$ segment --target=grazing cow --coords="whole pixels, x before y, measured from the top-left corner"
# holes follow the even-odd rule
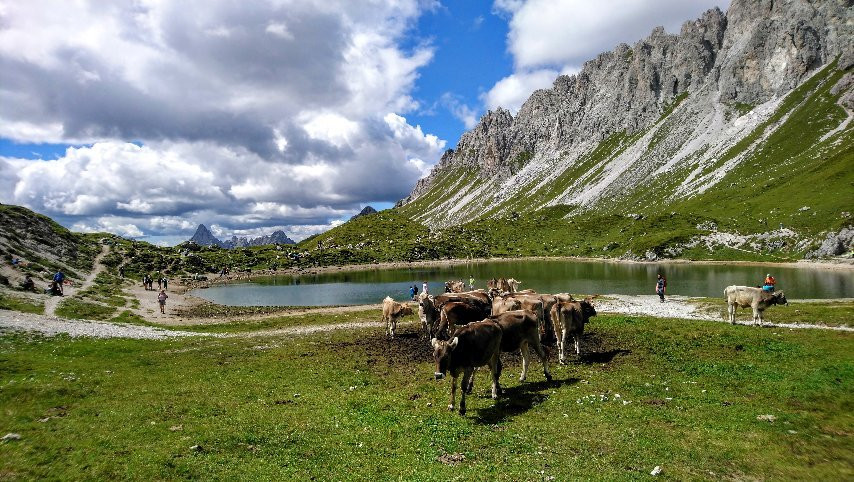
[[[396,302],[390,297],[387,296],[383,301],[382,306],[382,320],[386,325],[386,332],[389,337],[394,338],[396,330],[397,320],[403,316],[410,315],[413,313],[412,309],[408,304]]]
[[[591,298],[586,298],[585,300],[568,302],[560,301],[553,305],[551,311],[551,318],[553,322],[557,338],[559,349],[559,360],[561,364],[566,364],[565,348],[569,340],[570,335],[574,337],[576,353],[580,357],[580,338],[583,333],[585,325],[591,316],[596,316],[596,312]]]
[[[436,365],[434,375],[437,380],[443,379],[448,371],[452,376],[451,385],[449,411],[454,409],[456,387],[458,375],[463,374],[461,385],[462,391],[459,412],[463,416],[466,411],[465,397],[467,392],[471,392],[474,369],[488,364],[492,377],[492,398],[497,399],[500,392],[499,382],[501,371],[500,351],[502,335],[502,329],[495,323],[491,321],[482,321],[469,324],[459,329],[450,341],[443,341],[436,338],[432,338],[433,354]]]
[[[736,307],[740,307],[745,308],[751,306],[753,313],[753,323],[761,325],[763,321],[763,313],[765,309],[772,305],[788,305],[784,292],[771,293],[758,288],[732,285],[727,287],[723,293],[727,302],[729,319],[730,323],[735,323],[735,317]]]
[[[465,285],[462,280],[454,280],[445,282],[445,293],[462,293],[465,289]]]
[[[544,375],[549,382],[552,378],[548,368],[547,355],[541,344],[538,329],[538,320],[533,312],[525,310],[509,311],[489,318],[502,328],[501,352],[514,352],[520,349],[523,358],[522,371],[520,378],[520,382],[526,379],[529,363],[531,347],[537,353],[543,365]]]

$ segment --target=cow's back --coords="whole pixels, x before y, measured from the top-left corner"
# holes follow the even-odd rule
[[[526,310],[515,310],[506,312],[489,318],[495,321],[502,329],[501,351],[507,352],[511,352],[519,349],[523,340],[531,340],[538,339],[538,322],[536,316],[533,312]]]
[[[482,321],[471,323],[462,327],[453,336],[458,339],[458,346],[454,349],[450,368],[471,366],[476,367],[486,365],[500,348],[502,336],[502,331],[498,324],[492,321]]]

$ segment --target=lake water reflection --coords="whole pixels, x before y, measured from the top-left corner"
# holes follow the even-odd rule
[[[197,296],[225,305],[240,306],[270,305],[281,306],[307,306],[352,305],[379,303],[387,294],[398,300],[408,298],[408,286],[417,283],[419,290],[423,281],[428,281],[431,293],[442,292],[445,280],[475,278],[476,287],[483,288],[487,279],[494,277],[511,277],[522,281],[521,289],[529,288],[545,293],[654,294],[655,275],[662,272],[668,280],[668,293],[691,296],[722,297],[723,289],[732,284],[753,286],[761,283],[767,273],[772,273],[778,281],[778,289],[784,290],[789,299],[854,297],[854,282],[851,270],[836,270],[800,267],[681,264],[672,263],[640,264],[570,260],[511,260],[443,266],[359,271],[259,279],[250,283],[220,285],[192,292]]]

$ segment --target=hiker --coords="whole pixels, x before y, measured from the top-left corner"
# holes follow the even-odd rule
[[[665,301],[664,296],[667,282],[665,276],[664,278],[661,274],[657,274],[657,280],[655,290],[660,298],[660,302],[662,303]]]
[[[776,283],[776,279],[769,273],[770,274],[767,274],[763,284],[762,289],[767,292],[774,292]]]
[[[119,270],[119,274],[120,278],[124,279],[124,267],[122,266],[120,266],[118,272]]]
[[[163,286],[162,285],[162,277],[158,277],[158,281],[157,279],[158,285],[158,290],[162,290]]]
[[[65,277],[64,272],[63,274],[61,270],[58,270],[56,274],[54,276],[53,281],[57,284],[60,295],[64,295],[63,284]]]
[[[27,274],[25,278],[25,280],[22,285],[22,288],[27,291],[33,291],[35,290],[35,286],[34,282],[29,274]]]
[[[165,306],[166,300],[168,296],[165,291],[162,288],[157,298],[158,300],[160,310],[161,314],[165,314]]]
[[[167,289],[168,289],[168,278],[164,276],[162,279],[162,287],[164,291]]]
[[[475,289],[474,286],[475,279],[470,274],[469,283],[469,290],[472,291]]]
[[[427,281],[423,281],[422,290],[422,291],[425,295],[428,294],[429,294],[428,285]]]
[[[415,300],[416,288],[413,284],[409,288],[410,299],[413,300]]]
[[[55,281],[51,281],[51,282],[47,291],[49,293],[53,296],[62,296],[62,292],[60,288],[60,284]]]

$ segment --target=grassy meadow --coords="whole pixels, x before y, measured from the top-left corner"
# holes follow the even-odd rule
[[[224,338],[202,337],[164,341],[49,338],[24,333],[0,336],[0,431],[19,433],[22,439],[0,442],[0,478],[101,479],[121,478],[154,479],[185,478],[319,480],[545,480],[646,478],[656,465],[666,479],[849,479],[854,477],[854,339],[852,333],[731,326],[723,323],[602,315],[593,319],[584,338],[585,355],[564,366],[551,363],[556,382],[546,383],[539,363],[533,361],[528,382],[518,383],[519,355],[504,354],[503,397],[496,402],[489,398],[486,373],[479,373],[466,417],[447,411],[449,381],[435,382],[427,341],[418,337],[414,316],[406,319],[398,339],[388,341],[378,328],[344,330],[294,337],[246,335]],[[378,312],[337,314],[336,321],[378,320]],[[325,322],[308,316],[279,320],[289,326]],[[230,331],[245,331],[247,325],[238,323]]]

